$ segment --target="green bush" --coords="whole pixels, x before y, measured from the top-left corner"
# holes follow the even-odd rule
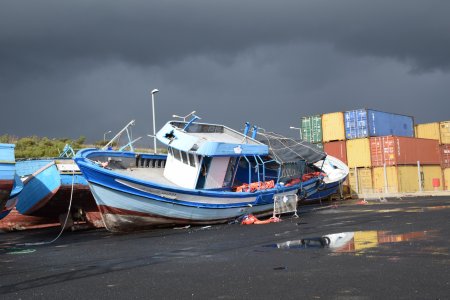
[[[75,140],[72,140],[68,138],[55,138],[51,139],[44,137],[30,136],[32,137],[28,137],[20,138],[15,141],[16,146],[15,150],[15,154],[16,158],[30,158],[53,157],[57,157],[63,150],[66,144],[70,144],[73,149],[79,149],[84,148],[85,137],[82,136]],[[0,136],[0,140],[4,140],[5,136]]]

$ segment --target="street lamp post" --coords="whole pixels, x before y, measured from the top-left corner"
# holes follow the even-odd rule
[[[154,151],[155,155],[157,151],[156,144],[156,132],[155,115],[154,97],[154,94],[158,93],[159,91],[158,89],[154,89],[151,91],[152,99],[152,106],[153,124],[153,133],[154,147]]]
[[[296,127],[292,126],[290,126],[290,129],[299,130],[300,141],[301,139],[302,141],[302,133],[301,128]]]
[[[109,131],[105,132],[104,135],[104,143],[106,140],[106,135],[112,132],[111,131],[110,129]]]

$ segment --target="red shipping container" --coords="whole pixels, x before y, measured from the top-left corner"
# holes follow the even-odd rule
[[[441,148],[441,166],[444,168],[450,168],[450,144],[445,144],[440,146]]]
[[[441,156],[439,144],[437,140],[417,138],[393,136],[384,136],[382,137],[374,137],[370,138],[371,158],[373,167],[381,167],[385,162],[387,166],[402,165],[415,165],[419,160],[421,165],[437,165],[441,164]]]
[[[335,141],[333,142],[323,143],[324,148],[324,152],[328,153],[327,154],[337,158],[346,164],[347,164],[347,156],[346,141]]]

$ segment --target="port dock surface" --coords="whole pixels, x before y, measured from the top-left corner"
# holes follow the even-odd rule
[[[101,229],[65,233],[54,243],[47,245],[19,245],[52,240],[58,233],[58,227],[0,234],[0,294],[3,299],[242,299],[447,299],[450,295],[450,243],[448,236],[450,229],[450,197],[445,196],[361,201],[344,201],[300,208],[300,218],[285,216],[282,222],[263,225],[246,225],[232,224],[198,227],[161,229],[123,234],[113,234]]]

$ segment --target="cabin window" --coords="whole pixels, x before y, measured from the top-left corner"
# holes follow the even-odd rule
[[[180,151],[176,149],[173,149],[173,154],[175,159],[181,161],[181,158]]]
[[[189,153],[188,152],[189,162],[190,166],[194,167],[196,166],[195,162],[195,158],[193,154]]]
[[[183,163],[188,164],[188,162],[187,153],[183,151],[179,151],[181,152],[182,160]]]
[[[223,187],[231,187],[232,183],[233,183],[235,174],[236,172],[236,168],[238,164],[238,158],[236,157],[232,157],[234,158],[230,158],[226,173],[224,180]]]

